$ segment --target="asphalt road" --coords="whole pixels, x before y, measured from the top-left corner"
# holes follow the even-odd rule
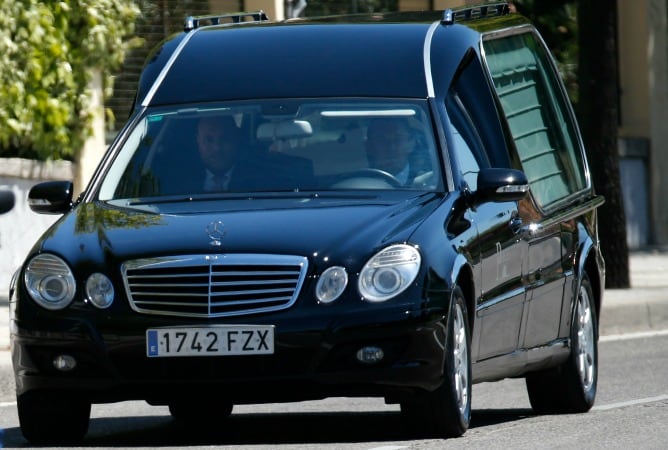
[[[275,405],[238,406],[225,426],[214,430],[182,429],[170,419],[166,407],[152,407],[142,402],[128,402],[94,406],[89,432],[82,448],[168,448],[181,447],[198,448],[271,450],[340,449],[373,450],[482,448],[489,449],[581,448],[592,449],[644,449],[665,448],[668,437],[668,389],[668,331],[655,332],[604,337],[600,345],[600,371],[597,401],[593,410],[586,414],[543,416],[534,415],[530,408],[523,380],[510,380],[475,385],[473,392],[473,415],[471,428],[462,438],[450,440],[422,439],[407,432],[401,423],[397,406],[385,405],[378,399],[353,399],[335,398],[322,401]],[[0,384],[0,447],[12,448],[29,446],[20,433],[12,384]],[[12,379],[11,370],[7,363],[0,363],[0,380]]]

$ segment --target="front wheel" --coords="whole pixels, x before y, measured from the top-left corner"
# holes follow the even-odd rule
[[[59,391],[32,391],[17,396],[17,406],[20,425],[22,433],[29,442],[34,445],[68,445],[76,444],[81,441],[87,432],[90,418],[91,403]]]
[[[539,413],[575,413],[586,412],[594,405],[597,389],[598,361],[597,341],[598,335],[597,319],[592,288],[588,276],[584,272],[575,304],[571,327],[571,353],[568,360],[561,366],[533,373],[527,374],[526,381],[530,402],[534,410]]]
[[[441,437],[458,437],[464,434],[469,426],[471,414],[471,372],[470,349],[470,335],[467,308],[462,290],[457,285],[453,291],[452,307],[447,321],[447,333],[445,345],[445,358],[443,384],[434,391],[420,394],[415,399],[401,404],[401,411],[411,424],[420,430]]]

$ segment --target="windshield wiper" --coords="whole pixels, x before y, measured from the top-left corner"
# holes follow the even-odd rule
[[[378,193],[355,191],[307,191],[285,190],[273,190],[269,191],[242,192],[224,193],[212,193],[182,196],[178,195],[174,196],[155,197],[132,199],[127,200],[126,206],[139,206],[153,204],[160,204],[186,202],[202,202],[216,200],[244,200],[267,199],[281,199],[304,198],[316,199],[320,198],[359,199],[368,199],[377,197]],[[119,200],[112,200],[112,202],[118,202]]]

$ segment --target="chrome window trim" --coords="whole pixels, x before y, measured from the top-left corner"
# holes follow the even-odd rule
[[[433,39],[433,36],[436,30],[441,23],[440,21],[436,21],[431,24],[425,36],[425,39],[423,47],[423,56],[425,76],[428,97],[433,98],[435,97],[435,91],[433,79],[431,69],[431,47]]]
[[[148,92],[142,101],[140,106],[146,107],[150,105],[153,97],[164,80],[167,74],[184,48],[192,37],[203,28],[196,28],[186,34],[182,41],[178,45],[176,49],[172,53],[151,86]]]

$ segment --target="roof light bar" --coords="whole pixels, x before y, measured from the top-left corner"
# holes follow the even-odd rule
[[[481,6],[467,7],[458,8],[454,10],[450,9],[445,9],[441,23],[445,25],[450,25],[454,24],[456,20],[469,20],[489,17],[494,16],[501,16],[509,13],[510,9],[507,3],[503,2]]]

